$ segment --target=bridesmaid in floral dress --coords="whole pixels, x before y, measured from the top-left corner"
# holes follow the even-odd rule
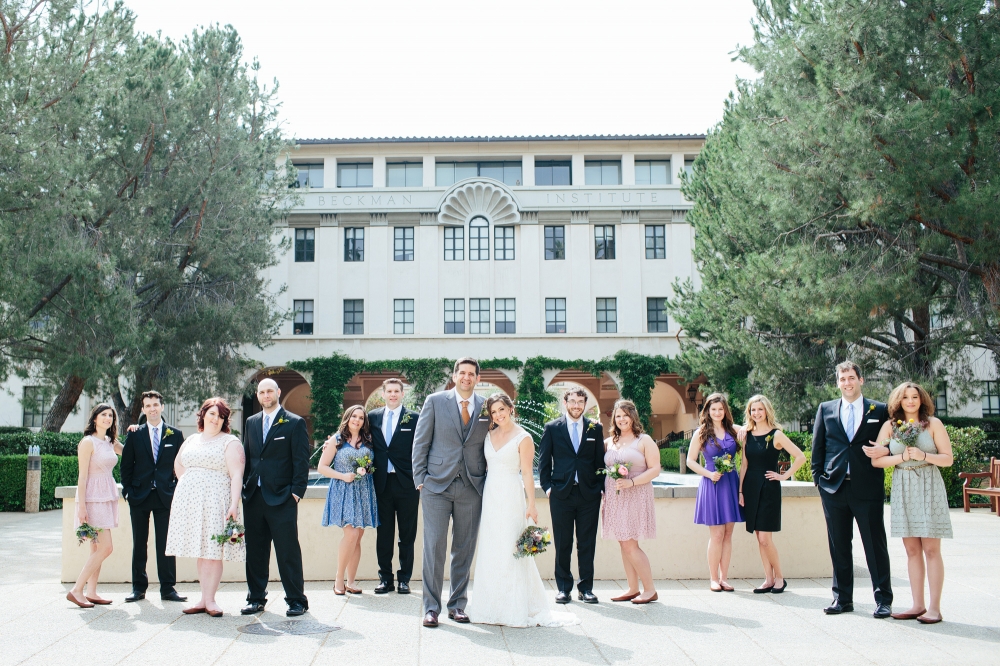
[[[709,526],[708,561],[711,581],[710,589],[715,592],[735,590],[727,581],[728,571],[732,550],[732,535],[736,522],[744,522],[742,508],[739,503],[739,473],[734,469],[724,473],[716,470],[714,458],[729,455],[735,460],[738,449],[732,414],[725,395],[713,392],[707,399],[701,413],[699,427],[693,434],[687,457],[687,466],[704,478],[700,482],[696,499],[694,522]],[[697,461],[702,450],[706,463],[704,467]]]
[[[118,488],[113,473],[123,446],[117,439],[117,414],[110,404],[102,403],[93,408],[84,432],[84,437],[78,445],[79,474],[77,487],[75,528],[85,523],[100,530],[96,538],[90,542],[90,553],[73,588],[67,594],[66,599],[83,608],[92,608],[95,604],[106,605],[112,602],[99,596],[97,590],[101,567],[105,559],[111,554],[113,549],[111,529],[118,526]]]
[[[612,601],[630,601],[634,604],[645,604],[658,599],[648,558],[639,546],[638,540],[656,538],[656,523],[652,480],[659,476],[661,469],[658,449],[654,441],[644,433],[636,407],[632,401],[621,399],[614,404],[613,415],[612,436],[605,440],[605,464],[625,463],[630,465],[627,478],[614,479],[606,477],[602,511],[602,538],[618,540],[629,587],[625,593],[612,599]],[[638,592],[640,577],[643,585],[643,593]]]

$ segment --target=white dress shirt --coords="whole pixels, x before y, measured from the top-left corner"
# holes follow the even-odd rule
[[[475,405],[475,392],[468,399],[468,409],[470,416],[470,422],[475,416],[473,413]],[[456,389],[454,389],[454,393],[459,410],[459,414],[461,415],[462,409],[462,402],[467,399],[462,397]]]
[[[387,448],[388,448],[396,428],[398,428],[398,421],[402,409],[402,405],[394,409],[390,409],[386,406],[383,416],[383,433]],[[387,461],[387,473],[394,473],[395,469],[390,460]],[[387,433],[386,429],[387,425],[389,429]]]
[[[840,418],[849,441],[853,441],[854,437],[861,426],[862,422],[866,415],[864,414],[863,405],[864,400],[861,394],[855,401],[848,403],[845,399],[841,399]],[[853,431],[848,431],[847,425],[848,421],[848,412],[849,406],[853,408],[854,414],[854,427]],[[850,465],[848,459],[847,472],[847,476],[850,477]]]

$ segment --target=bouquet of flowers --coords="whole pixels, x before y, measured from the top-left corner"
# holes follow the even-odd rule
[[[901,420],[897,420],[893,425],[892,429],[894,438],[906,447],[912,447],[916,446],[917,439],[924,429],[921,423],[915,421],[911,419],[905,422]]]
[[[92,526],[85,522],[83,522],[76,530],[75,534],[78,540],[78,544],[82,544],[87,540],[94,541],[103,530]]]
[[[231,544],[235,545],[243,543],[245,530],[245,526],[237,522],[233,517],[227,519],[224,532],[221,534],[215,535],[211,538],[220,545]]]
[[[545,551],[547,547],[552,541],[552,535],[548,529],[529,524],[521,534],[515,544],[514,558],[532,557]]]
[[[734,471],[736,468],[736,464],[732,455],[730,454],[726,454],[721,456],[717,456],[712,459],[715,466],[715,470],[723,474]],[[717,483],[714,480],[713,483]]]
[[[371,474],[375,469],[372,457],[369,455],[359,456],[355,461],[356,466],[355,473],[355,480],[360,480],[367,475]]]
[[[614,463],[596,472],[599,474],[603,474],[610,478],[615,480],[629,477],[629,471],[632,463],[622,462]],[[616,489],[616,494],[620,494],[620,490]]]

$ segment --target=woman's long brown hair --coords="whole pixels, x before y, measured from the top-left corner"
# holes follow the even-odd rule
[[[722,424],[725,431],[731,435],[736,441],[736,432],[733,426],[734,422],[731,410],[726,397],[724,394],[716,392],[708,396],[702,408],[699,420],[699,432],[700,444],[703,448],[711,436],[714,437],[715,428],[714,423],[710,415],[710,407],[716,403],[720,403],[724,409],[724,415]]]

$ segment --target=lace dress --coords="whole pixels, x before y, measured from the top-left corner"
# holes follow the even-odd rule
[[[339,479],[330,479],[327,498],[321,525],[342,527],[349,525],[358,528],[369,528],[378,527],[379,523],[377,508],[377,503],[372,473],[348,483]],[[331,465],[335,471],[343,473],[355,473],[357,467],[356,460],[364,455],[374,459],[373,450],[365,443],[356,449],[350,444],[339,445]]]
[[[601,516],[602,524],[602,538],[620,541],[651,539],[656,538],[656,519],[653,487],[651,483],[646,483],[633,487],[627,487],[617,492],[615,479],[606,476]],[[604,457],[606,466],[616,463],[631,463],[628,477],[633,478],[648,470],[643,453],[638,448],[639,438],[635,441],[619,449],[609,448]]]
[[[945,486],[938,466],[924,461],[911,460],[902,462],[894,466],[890,499],[891,509],[891,537],[953,538],[953,534]],[[916,447],[927,453],[934,454],[938,452],[932,436],[928,430],[923,430],[916,440]],[[890,454],[900,455],[906,447],[898,440],[890,439]]]
[[[87,523],[93,527],[105,529],[118,527],[118,516],[119,494],[118,487],[113,475],[113,470],[119,460],[111,443],[88,435],[94,449],[89,462],[85,499],[87,516]],[[80,526],[79,511],[79,490],[77,490],[75,528]]]
[[[472,595],[466,610],[472,622],[515,627],[547,626],[554,627],[577,624],[581,621],[572,613],[556,611],[550,608],[549,599],[533,557],[514,558],[515,543],[527,525],[524,487],[520,471],[519,442],[529,435],[522,430],[511,438],[499,451],[495,451],[488,434],[484,446],[488,470],[483,493],[477,557]]]

